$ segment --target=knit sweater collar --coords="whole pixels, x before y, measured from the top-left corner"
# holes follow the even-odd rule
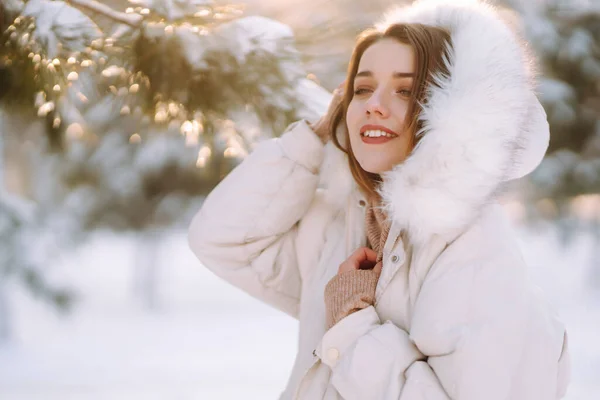
[[[381,200],[376,198],[369,201],[368,202],[365,215],[365,224],[368,241],[372,249],[378,254],[377,258],[377,262],[381,261],[383,257],[383,249],[390,230],[391,224],[381,204]]]

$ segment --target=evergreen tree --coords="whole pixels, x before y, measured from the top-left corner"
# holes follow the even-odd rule
[[[280,134],[289,123],[302,117],[313,121],[327,108],[329,93],[306,78],[290,27],[264,17],[243,17],[241,7],[196,0],[129,0],[130,6],[121,11],[94,0],[7,0],[0,3],[0,110],[27,119],[31,113],[44,121],[44,129],[36,140],[30,158],[30,196],[34,203],[28,217],[0,197],[0,273],[21,277],[32,292],[60,305],[68,305],[72,295],[45,282],[43,270],[48,264],[47,249],[75,244],[91,229],[145,230],[153,248],[160,239],[157,228],[179,224],[186,225],[203,197],[262,140]],[[141,281],[155,282],[155,267],[135,267]],[[0,287],[0,314],[6,318],[6,308]],[[153,282],[148,290],[148,302],[155,302]],[[19,135],[5,130],[1,135]],[[31,243],[42,243],[32,249]]]
[[[541,166],[532,176],[532,181],[536,186],[537,196],[552,199],[560,209],[578,195],[600,193],[600,3],[575,1],[569,2],[554,0],[539,4],[525,12],[523,21],[527,36],[539,60],[541,76],[539,90],[541,100],[547,112],[551,130],[551,141],[548,155]]]
[[[291,30],[283,24],[261,17],[242,17],[240,7],[218,6],[208,1],[132,0],[133,6],[120,13],[99,2],[85,0],[60,1],[29,0],[4,32],[0,68],[7,77],[1,81],[4,98],[17,99],[36,107],[38,117],[46,119],[47,131],[35,157],[33,196],[58,231],[69,235],[92,228],[141,229],[186,221],[200,197],[208,192],[261,140],[282,132],[286,125],[299,118],[315,119],[328,102],[328,93],[306,78]],[[103,30],[95,22],[94,17],[111,21]]]
[[[10,305],[6,290],[9,283],[15,281],[23,286],[34,296],[52,304],[62,310],[68,309],[73,299],[73,294],[71,290],[51,282],[47,279],[47,275],[43,269],[52,258],[53,236],[40,223],[37,207],[30,201],[7,192],[4,181],[4,138],[6,126],[3,122],[5,115],[4,110],[0,109],[0,342],[7,340],[11,334]],[[0,9],[0,29],[4,30],[21,10],[24,3],[19,1],[7,0]],[[0,69],[0,87],[4,87],[15,83],[5,69]],[[6,64],[9,59],[2,59],[2,63]],[[0,89],[1,95],[6,93]]]

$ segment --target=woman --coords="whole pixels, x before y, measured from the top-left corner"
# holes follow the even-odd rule
[[[534,94],[529,59],[516,37],[490,6],[470,0],[441,2],[425,0],[397,10],[384,23],[360,36],[350,63],[343,98],[335,97],[326,116],[314,125],[299,120],[280,137],[262,144],[210,194],[190,227],[189,244],[202,263],[224,279],[300,320],[298,356],[282,399],[521,400],[548,400],[563,397],[568,382],[569,362],[565,329],[528,279],[527,271],[502,209],[494,200],[505,182],[527,175],[539,164],[547,148],[549,134],[545,114]]]

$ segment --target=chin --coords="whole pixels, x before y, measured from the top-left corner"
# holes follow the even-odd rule
[[[376,174],[380,174],[391,170],[394,166],[389,163],[382,163],[381,160],[371,160],[362,162],[359,160],[361,167],[366,171],[370,173]]]

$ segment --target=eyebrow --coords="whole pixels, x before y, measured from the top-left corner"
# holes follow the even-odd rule
[[[394,78],[396,78],[415,77],[415,73],[398,72],[394,72],[393,75]],[[356,77],[372,77],[373,73],[370,71],[362,71],[358,73],[357,72]]]

